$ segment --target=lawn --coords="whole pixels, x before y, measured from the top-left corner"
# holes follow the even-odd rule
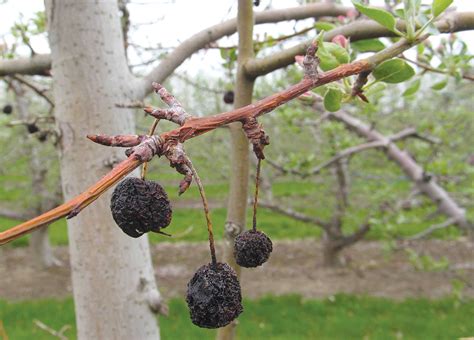
[[[322,300],[304,300],[300,296],[293,295],[278,297],[265,297],[258,300],[244,300],[244,313],[239,317],[238,338],[244,339],[399,339],[455,339],[474,335],[474,324],[471,319],[474,314],[474,301],[460,302],[454,298],[432,301],[421,299],[410,299],[400,302],[381,298],[338,295]],[[0,301],[0,318],[10,339],[51,339],[51,335],[40,329],[32,321],[37,319],[57,331],[66,324],[72,327],[64,333],[71,338],[75,337],[74,315],[72,298],[65,300],[49,300],[14,302]],[[162,339],[214,339],[215,330],[201,329],[193,325],[189,319],[187,308],[183,299],[173,299],[170,303],[170,316],[160,318]]]

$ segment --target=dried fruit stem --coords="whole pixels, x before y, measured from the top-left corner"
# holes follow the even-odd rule
[[[260,180],[261,162],[261,158],[258,158],[256,175],[256,179],[255,192],[253,208],[253,231],[256,231],[257,225],[257,207],[258,203],[259,185]]]
[[[149,131],[148,135],[150,136],[154,134],[157,126],[160,120],[161,119],[155,119]],[[141,173],[141,179],[144,180],[147,172],[148,166],[148,162],[144,162],[143,165]]]
[[[205,193],[204,188],[199,176],[190,159],[186,158],[186,163],[191,170],[194,178],[198,187],[202,200],[204,210],[206,219],[209,237],[209,244],[211,256],[212,264],[213,268],[217,270],[217,262],[216,257],[214,240],[212,223],[210,217],[208,202]]]

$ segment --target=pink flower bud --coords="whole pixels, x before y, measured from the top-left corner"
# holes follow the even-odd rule
[[[304,56],[300,55],[296,55],[295,58],[295,62],[301,66],[303,66],[303,64]]]
[[[352,19],[356,18],[358,15],[358,11],[354,9],[349,9],[346,13],[347,18]]]
[[[344,23],[346,18],[346,17],[342,15],[338,15],[340,16],[337,16],[338,21],[342,23]]]
[[[332,39],[332,42],[337,44],[346,49],[348,42],[347,38],[343,35],[339,35],[341,34],[337,35]]]

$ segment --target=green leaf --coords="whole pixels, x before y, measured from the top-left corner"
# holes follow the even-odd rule
[[[350,59],[349,55],[346,49],[335,43],[323,42],[325,43],[320,44],[316,55],[320,58],[320,67],[323,71],[327,71],[333,69],[342,64],[349,63]]]
[[[353,3],[359,12],[365,15],[371,19],[377,22],[391,31],[395,33],[400,34],[400,33],[396,28],[396,20],[394,16],[389,12],[381,9],[365,6],[361,3],[353,0]]]
[[[431,86],[431,90],[432,89],[436,91],[439,91],[445,88],[448,83],[448,80],[446,79],[442,81],[434,84],[434,85]]]
[[[419,90],[421,82],[420,79],[416,79],[403,93],[402,96],[406,97],[414,94]]]
[[[334,112],[339,110],[341,106],[342,95],[342,91],[333,88],[329,88],[324,97],[324,106],[327,111]]]
[[[361,53],[370,52],[377,52],[383,50],[386,46],[378,39],[365,39],[367,40],[362,40],[354,42],[351,42],[351,47],[356,51]]]
[[[335,28],[337,26],[335,25],[327,22],[321,21],[319,21],[315,23],[314,26],[318,31],[323,31],[321,30],[328,31],[329,31]]]
[[[447,7],[448,7],[452,4],[453,0],[433,0],[432,9],[432,13],[433,17],[437,17],[438,16],[445,11]]]
[[[411,66],[401,59],[395,58],[384,62],[377,66],[372,73],[376,80],[381,81],[388,83],[399,83],[407,80],[411,78],[415,73],[415,72]]]

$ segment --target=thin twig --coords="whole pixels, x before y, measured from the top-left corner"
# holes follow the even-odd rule
[[[34,318],[33,322],[37,327],[45,331],[51,335],[58,338],[62,340],[68,340],[68,339],[63,333],[71,327],[70,325],[66,325],[62,327],[59,331],[57,331],[40,321]]]
[[[203,205],[205,215],[206,219],[209,238],[209,244],[211,256],[212,263],[212,267],[217,268],[217,264],[215,248],[213,231],[212,222],[210,216],[209,208],[203,185],[199,176],[190,159],[186,157],[186,162],[187,166],[191,169],[192,173],[198,187],[201,197]]]
[[[253,231],[255,232],[257,228],[257,207],[258,203],[259,185],[260,180],[261,162],[261,158],[258,158],[257,164],[256,177],[255,181],[256,181],[255,189],[255,193],[253,205]]]
[[[30,81],[21,76],[17,75],[12,75],[10,76],[13,80],[14,79],[28,87],[38,94],[38,95],[42,97],[53,107],[55,106],[55,105],[52,99],[47,95],[44,93],[48,90],[46,89],[42,90],[40,89],[34,84]]]
[[[425,64],[405,57],[406,56],[401,55],[401,58],[427,71],[428,71],[436,73],[450,75],[448,72],[440,69],[435,68],[430,65]],[[462,73],[461,77],[467,80],[474,81],[474,76],[467,75]]]
[[[349,76],[373,69],[376,65],[399,54],[428,37],[424,35],[415,41],[409,42],[402,38],[391,46],[365,59],[342,65],[336,68],[318,75],[317,79],[310,79],[306,77],[298,83],[286,89],[249,105],[216,115],[199,118],[186,119],[185,123],[180,127],[157,136],[152,136],[133,148],[133,152],[128,154],[129,158],[119,164],[100,180],[85,191],[64,204],[33,219],[6,230],[0,233],[0,245],[11,241],[44,225],[57,220],[65,216],[73,216],[97,199],[101,194],[139,166],[142,162],[150,160],[154,155],[162,155],[165,147],[169,142],[176,141],[183,143],[187,140],[208,132],[227,124],[251,118],[255,118],[269,112],[306,92],[311,89],[330,83]]]
[[[418,240],[426,237],[438,230],[444,229],[456,223],[457,222],[455,218],[448,218],[447,220],[443,222],[432,226],[423,231],[408,238],[406,239],[409,240]]]

